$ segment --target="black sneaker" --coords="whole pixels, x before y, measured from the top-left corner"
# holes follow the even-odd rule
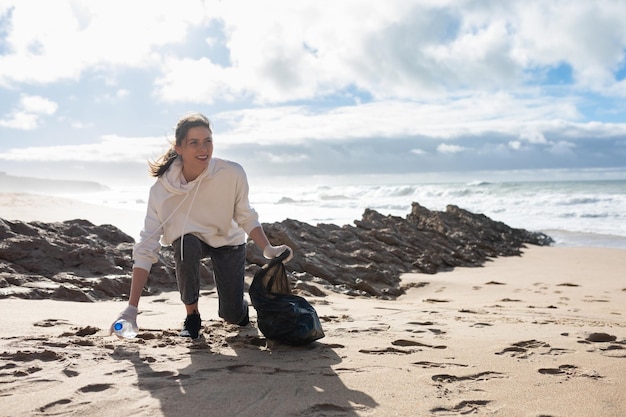
[[[244,319],[237,324],[242,327],[246,326],[250,323],[249,314],[249,310],[247,310]]]
[[[201,328],[201,319],[200,314],[194,313],[190,315],[187,315],[184,324],[183,328],[180,333],[180,336],[185,337],[189,337],[196,340],[199,336],[199,332]]]

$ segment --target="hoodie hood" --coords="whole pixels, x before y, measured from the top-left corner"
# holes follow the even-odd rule
[[[167,191],[173,194],[185,194],[192,190],[197,184],[214,175],[216,171],[216,163],[212,158],[209,162],[208,166],[197,178],[192,181],[187,183],[182,173],[183,165],[182,159],[179,155],[168,169],[158,180],[164,187]]]

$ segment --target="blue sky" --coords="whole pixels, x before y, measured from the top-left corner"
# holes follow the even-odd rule
[[[461,0],[315,1],[156,1],[0,0],[0,170],[15,175],[89,179],[105,182],[114,178],[146,178],[146,162],[166,150],[178,117],[189,111],[203,111],[214,123],[215,156],[239,161],[251,175],[394,174],[447,171],[616,168],[626,167],[626,1],[465,1]]]

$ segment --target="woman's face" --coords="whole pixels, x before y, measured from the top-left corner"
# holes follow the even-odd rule
[[[189,128],[186,138],[182,141],[181,145],[176,145],[175,150],[182,157],[185,170],[190,170],[199,174],[203,170],[207,167],[212,156],[213,151],[212,132],[208,127],[200,126]]]

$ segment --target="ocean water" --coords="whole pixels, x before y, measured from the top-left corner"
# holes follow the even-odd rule
[[[262,222],[276,222],[289,218],[313,224],[326,223],[341,225],[352,224],[355,219],[360,219],[365,209],[370,208],[381,213],[404,217],[410,212],[412,202],[416,202],[431,210],[444,211],[447,205],[455,205],[474,213],[480,213],[513,227],[546,233],[554,239],[557,246],[581,246],[626,248],[626,179],[599,178],[577,180],[551,175],[537,175],[519,180],[492,173],[478,177],[413,175],[403,176],[347,176],[268,178],[250,180],[250,199]],[[108,191],[70,196],[80,200],[102,205],[144,212],[148,193],[146,184],[113,188]],[[141,227],[140,223],[134,231],[124,230],[136,238]]]

